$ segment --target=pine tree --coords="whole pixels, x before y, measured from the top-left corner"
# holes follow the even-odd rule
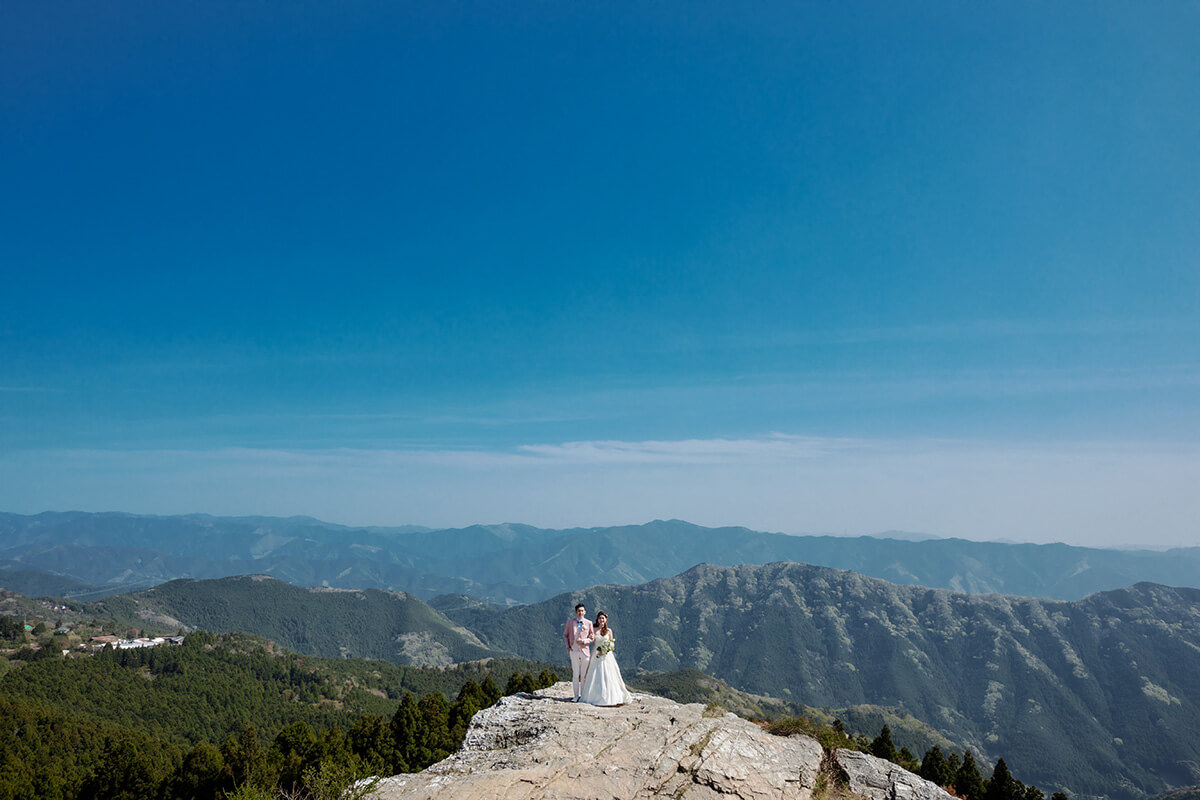
[[[496,683],[492,675],[488,674],[484,680],[480,685],[480,689],[483,694],[486,707],[493,705],[499,700],[502,695],[502,691]]]
[[[1024,787],[1012,777],[1003,758],[997,761],[991,778],[987,783],[984,796],[985,800],[1021,800],[1024,793]]]
[[[5,615],[0,617],[0,637],[13,641],[24,640],[24,625],[22,621],[15,617]]]
[[[391,721],[391,728],[399,761],[393,767],[399,771],[413,771],[421,769],[419,749],[419,744],[425,737],[425,731],[422,726],[418,708],[412,693],[406,692]]]
[[[451,738],[455,741],[461,741],[465,735],[466,729],[471,719],[477,711],[489,705],[483,690],[472,680],[468,680],[463,685],[450,712],[449,719]]]
[[[316,742],[316,736],[308,724],[301,720],[283,728],[276,737],[271,749],[271,754],[275,762],[281,788],[291,792],[300,783],[304,772],[310,761]]]
[[[222,744],[221,751],[226,773],[230,782],[236,786],[249,784],[266,789],[270,784],[267,779],[265,767],[265,755],[262,751],[256,728],[252,725],[245,725],[236,739],[230,735]]]
[[[100,762],[81,788],[80,796],[102,798],[109,800],[139,800],[156,796],[167,775],[166,767],[157,761],[155,754],[144,751],[130,733],[123,731],[113,735],[106,743]]]
[[[950,780],[946,780],[946,770],[947,762],[940,748],[936,745],[926,751],[917,774],[921,777],[934,783],[943,786],[948,785],[953,779],[952,774]]]
[[[983,800],[985,792],[985,784],[979,772],[974,758],[970,750],[965,750],[963,756],[962,763],[955,776],[954,787],[955,793],[969,800]]]
[[[308,777],[315,771],[319,772],[323,767],[335,767],[339,773],[352,773],[357,765],[357,759],[352,750],[349,738],[340,725],[334,724],[322,732],[318,737],[305,769],[305,783],[309,790],[309,794],[313,795],[312,787],[308,785]]]
[[[379,715],[370,714],[360,717],[349,730],[349,739],[353,751],[372,774],[380,775],[407,772],[408,768],[397,749],[395,737],[387,720]]]
[[[414,767],[422,769],[448,756],[456,746],[450,731],[450,705],[440,692],[434,691],[422,697],[418,704],[418,715],[425,733],[425,739],[418,742],[418,753],[420,757],[416,763],[409,762]]]
[[[169,789],[168,795],[179,800],[199,800],[221,796],[219,792],[224,789],[232,789],[232,784],[226,785],[224,781],[224,763],[220,751],[215,745],[205,742],[200,742],[186,755],[182,764],[173,777]]]
[[[506,684],[504,692],[505,696],[511,695],[521,692],[535,692],[539,687],[530,673],[523,673],[513,672]]]
[[[962,760],[958,753],[951,752],[946,757],[946,766],[944,774],[946,777],[946,782],[941,785],[949,786],[953,786],[956,775],[962,763]]]
[[[892,740],[890,728],[885,724],[882,728],[880,734],[871,742],[870,749],[870,753],[875,756],[895,763],[898,759],[898,752]]]

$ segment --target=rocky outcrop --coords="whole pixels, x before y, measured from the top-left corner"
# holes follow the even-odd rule
[[[681,705],[656,696],[634,693],[632,704],[606,709],[570,702],[570,685],[562,682],[547,690],[503,698],[498,704],[475,715],[460,751],[422,772],[382,779],[372,796],[376,800],[499,800],[592,800],[668,798],[675,800],[764,800],[803,799],[852,792],[877,800],[951,800],[944,791],[896,766],[864,754],[839,751],[828,758],[819,743],[807,736],[777,737],[732,714],[707,712],[701,704]]]
[[[896,764],[861,752],[849,750],[836,750],[833,755],[833,760],[850,793],[877,800],[944,800],[952,797],[938,786],[909,772]]]

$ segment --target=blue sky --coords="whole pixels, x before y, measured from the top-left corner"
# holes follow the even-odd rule
[[[0,509],[297,514],[350,523],[597,525],[671,517],[792,532],[919,530],[939,535],[1106,544],[1200,544],[1200,156],[1200,10],[1195,3],[868,3],[360,2],[5,3],[0,10],[0,137],[5,191],[0,196]]]

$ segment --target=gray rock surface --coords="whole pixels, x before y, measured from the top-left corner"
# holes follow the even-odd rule
[[[837,750],[834,754],[834,761],[848,781],[848,788],[852,793],[876,800],[948,800],[952,797],[939,786],[907,771],[893,763],[861,752],[846,750]]]
[[[731,714],[707,715],[700,704],[683,705],[652,695],[635,693],[631,704],[607,709],[570,702],[570,684],[562,683],[545,690],[503,698],[498,704],[475,715],[460,751],[422,772],[382,779],[372,796],[377,800],[499,800],[594,800],[668,798],[675,800],[781,800],[785,798],[810,799],[832,769],[819,743],[807,736],[777,737]],[[919,800],[950,800],[945,792],[927,793],[920,779],[870,756],[845,760],[863,794],[877,800],[896,798]]]

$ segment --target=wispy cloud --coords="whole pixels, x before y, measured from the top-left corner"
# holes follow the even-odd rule
[[[482,413],[442,414],[426,414],[411,412],[364,411],[358,412],[251,413],[211,415],[195,419],[199,421],[236,422],[254,422],[287,420],[310,422],[390,422],[413,423],[425,425],[454,425],[496,427],[578,421],[595,418],[595,415],[555,413],[512,415]]]
[[[1040,319],[1025,320],[1000,318],[871,327],[800,327],[757,333],[752,331],[735,335],[713,335],[705,340],[706,346],[730,350],[850,345],[891,342],[912,343],[1005,341],[1018,339],[1063,340],[1092,340],[1109,337],[1128,338],[1200,335],[1200,320],[1183,317],[1158,318]],[[660,341],[670,348],[692,349],[695,342],[665,338]]]
[[[919,324],[870,328],[831,330],[825,334],[830,342],[851,343],[892,341],[959,341],[964,338],[997,340],[1034,337],[1073,338],[1088,338],[1114,336],[1175,335],[1200,332],[1200,323],[1193,319],[1179,318],[1128,318],[1124,319],[1104,318],[1106,319],[1037,320],[986,319],[934,324]]]
[[[800,459],[813,459],[869,446],[865,441],[851,439],[826,438],[772,434],[764,437],[691,439],[671,441],[580,441],[557,444],[530,444],[519,446],[518,451],[556,462],[576,464],[628,464],[632,463],[697,464],[761,463]]]

